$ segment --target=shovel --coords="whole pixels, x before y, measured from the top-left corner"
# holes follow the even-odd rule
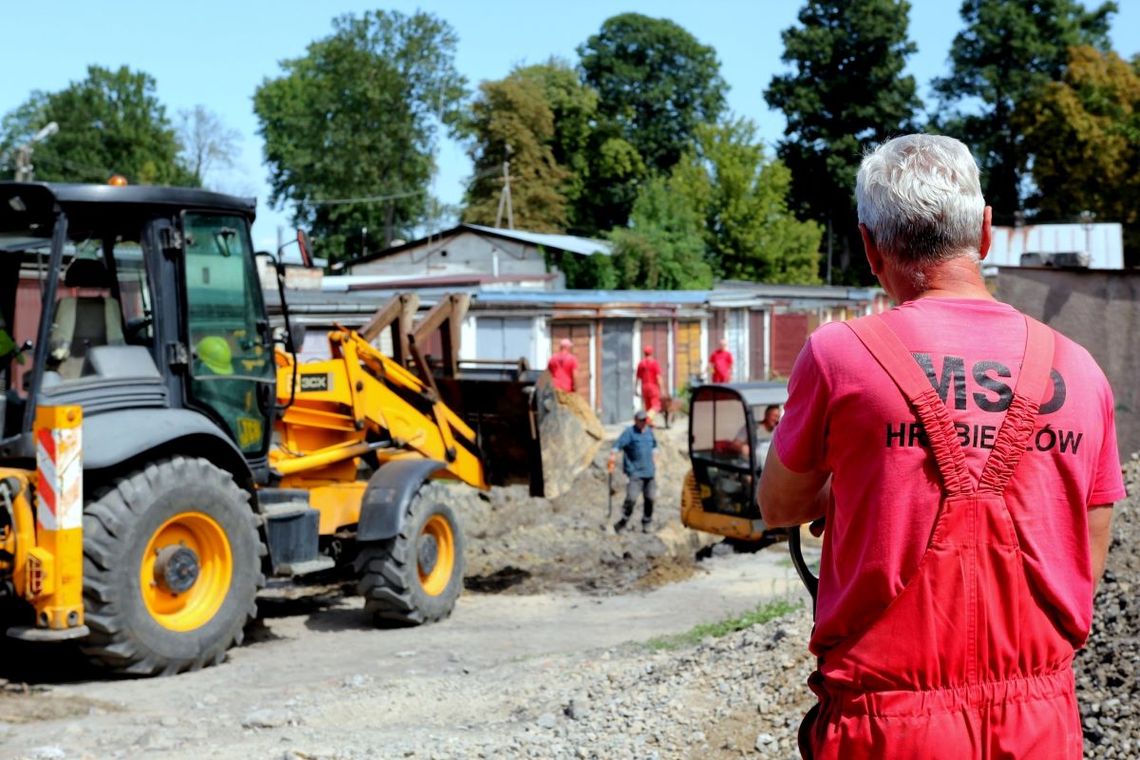
[[[608,494],[608,498],[607,521],[612,518],[613,504],[613,470],[611,467],[608,471],[608,484],[607,488]]]

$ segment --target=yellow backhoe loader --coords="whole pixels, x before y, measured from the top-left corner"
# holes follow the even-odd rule
[[[44,642],[73,641],[91,661],[109,671],[145,675],[174,673],[219,663],[256,613],[256,597],[267,576],[302,582],[334,567],[354,573],[374,617],[406,625],[434,621],[449,615],[462,588],[464,539],[452,508],[423,496],[422,485],[431,478],[451,478],[481,489],[512,478],[535,458],[535,425],[527,423],[526,367],[483,367],[464,376],[454,358],[463,298],[445,299],[416,327],[405,299],[395,299],[360,332],[338,327],[328,333],[329,359],[300,363],[301,330],[289,321],[281,265],[275,267],[285,315],[281,341],[274,342],[250,237],[254,201],[197,190],[148,187],[0,183],[0,322],[12,335],[0,357],[0,592],[5,597],[0,627],[15,638]],[[433,371],[417,345],[434,329],[443,331],[444,365]],[[391,327],[394,357],[375,349],[374,338]]]

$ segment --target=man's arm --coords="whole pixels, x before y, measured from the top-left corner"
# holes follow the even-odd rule
[[[1088,511],[1088,525],[1091,555],[1091,560],[1094,583],[1098,585],[1105,571],[1106,557],[1111,540],[1111,524],[1113,509],[1113,504],[1093,505]]]
[[[784,466],[777,453],[777,447],[773,445],[769,449],[761,475],[758,493],[761,515],[767,527],[789,527],[807,523],[824,516],[830,494],[830,476],[825,472],[797,473]]]

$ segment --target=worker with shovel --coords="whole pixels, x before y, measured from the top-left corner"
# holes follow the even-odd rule
[[[655,465],[657,442],[644,410],[638,410],[634,417],[634,424],[626,428],[615,442],[608,459],[608,470],[612,476],[618,451],[623,453],[623,472],[628,478],[626,497],[622,505],[623,515],[613,527],[618,534],[626,527],[632,515],[634,506],[639,496],[643,499],[642,531],[649,533],[656,494]]]

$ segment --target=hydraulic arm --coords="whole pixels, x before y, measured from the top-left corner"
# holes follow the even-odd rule
[[[285,409],[276,422],[281,445],[269,455],[273,467],[282,477],[282,487],[311,486],[317,482],[355,482],[357,458],[371,454],[381,462],[410,458],[428,458],[445,464],[441,473],[486,491],[488,486],[475,432],[441,400],[437,391],[399,363],[381,353],[356,332],[339,326],[328,334],[332,359],[293,364],[293,356],[277,350],[277,402]]]

